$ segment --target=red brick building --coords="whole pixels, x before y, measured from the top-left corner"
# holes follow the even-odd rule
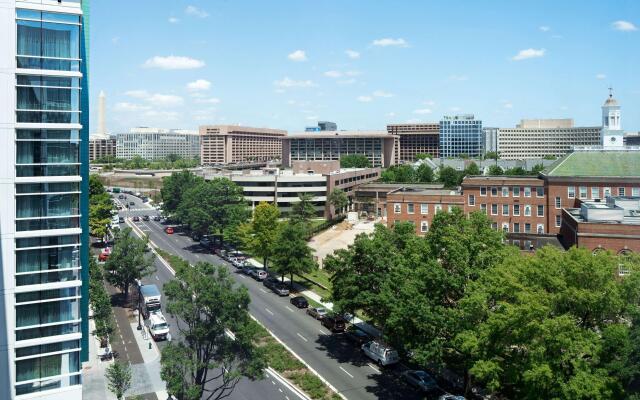
[[[427,232],[435,214],[442,211],[447,212],[452,207],[456,206],[464,209],[464,198],[459,190],[435,189],[425,189],[406,187],[402,187],[388,193],[386,197],[387,205],[387,223],[390,228],[395,222],[406,221],[413,223],[417,234],[424,234]]]

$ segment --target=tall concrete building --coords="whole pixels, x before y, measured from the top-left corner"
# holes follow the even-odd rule
[[[117,138],[113,135],[95,135],[90,137],[89,144],[89,161],[92,162],[99,159],[109,156],[116,157]]]
[[[1,275],[0,294],[0,399],[17,399],[78,400],[82,398],[81,361],[87,360],[88,348],[88,121],[87,49],[88,29],[88,0],[26,1],[0,0],[0,139],[4,156],[0,162],[0,225],[2,247],[0,251]]]
[[[255,161],[267,161],[282,158],[282,139],[288,133],[283,130],[239,126],[235,125],[207,125],[199,127],[200,141],[200,156],[202,165],[214,165]]]
[[[569,153],[576,146],[595,146],[600,145],[601,137],[601,127],[575,127],[573,119],[524,119],[514,128],[499,128],[497,133],[498,139],[498,151],[501,159],[509,160],[543,158],[547,156],[560,157]]]
[[[416,154],[428,154],[435,158],[439,157],[439,123],[417,123],[413,124],[391,124],[387,125],[387,133],[399,136],[399,157],[401,162],[412,162],[416,160]]]
[[[491,127],[486,127],[482,129],[483,145],[483,155],[489,152],[498,152],[498,136],[499,128]]]
[[[455,157],[459,157],[462,155],[466,155],[470,157],[477,157],[481,156],[483,146],[482,139],[482,121],[475,119],[474,114],[462,114],[464,115],[444,116],[440,123],[440,134],[439,139],[440,157],[444,158]]]
[[[399,137],[383,131],[338,131],[332,132],[298,133],[284,137],[282,153],[282,165],[289,166],[295,161],[324,161],[339,160],[344,156],[356,154],[365,155],[374,167],[388,167],[399,163]]]
[[[142,127],[133,128],[127,133],[121,133],[117,135],[116,154],[118,158],[127,159],[131,159],[137,155],[147,160],[156,160],[165,159],[171,155],[175,155],[185,158],[194,158],[200,156],[200,138],[197,132],[188,130],[164,129]]]

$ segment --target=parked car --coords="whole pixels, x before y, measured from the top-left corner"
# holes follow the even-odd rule
[[[154,221],[158,222],[162,220],[161,219],[160,215],[157,215],[153,216],[153,221]]]
[[[290,292],[289,289],[286,284],[285,284],[281,282],[277,282],[271,289],[272,291],[280,296],[288,296]]]
[[[270,276],[272,277],[268,277],[264,280],[263,281],[263,285],[268,288],[271,289],[272,289],[274,285],[278,284],[278,279],[274,277]]]
[[[144,215],[142,218],[143,221],[149,221],[150,219],[149,215]]]
[[[135,216],[132,218],[133,222],[138,222],[140,221],[140,217],[139,216]]]
[[[212,243],[211,239],[207,236],[204,236],[199,239],[199,241],[200,245],[204,248],[207,249],[211,248],[212,244]]]
[[[135,202],[132,201],[130,202],[129,203],[130,206],[135,206]]]
[[[111,248],[109,247],[107,247],[103,249],[102,250],[98,257],[98,260],[104,262],[108,259],[111,253]]]
[[[125,221],[124,217],[120,216],[118,219],[119,224],[120,223],[124,223]]]
[[[162,340],[166,339],[169,332],[169,325],[166,320],[162,313],[158,311],[150,314],[149,321],[149,331],[154,341]]]
[[[309,304],[307,300],[304,296],[297,296],[290,299],[290,303],[297,307],[298,308],[308,308]]]
[[[190,236],[193,241],[201,242],[202,236],[198,233],[194,231],[195,232],[191,232]]]
[[[346,325],[345,321],[342,317],[335,315],[328,315],[321,319],[321,324],[332,332],[336,333],[340,332],[344,332]]]
[[[118,197],[118,199],[124,199],[124,195],[122,194],[121,193]]]
[[[241,272],[246,275],[251,275],[253,269],[252,267],[247,265],[248,266],[243,266]],[[234,266],[237,264],[233,264]],[[241,264],[240,264],[241,266],[243,265]]]
[[[262,269],[252,268],[250,275],[251,276],[255,279],[259,281],[261,281],[267,278],[267,272]]]
[[[374,339],[368,334],[355,326],[352,325],[346,330],[345,335],[346,338],[358,346],[361,346],[366,343]]]
[[[362,345],[361,348],[365,355],[375,361],[378,365],[383,366],[394,364],[399,362],[399,357],[397,351],[385,344],[381,342],[373,340],[369,342]]]
[[[439,395],[438,400],[465,400],[465,397],[463,396],[450,394],[446,393],[448,394]]]
[[[321,307],[313,307],[307,309],[306,313],[316,319],[321,320],[327,315],[327,312],[325,308]]]
[[[246,263],[242,260],[238,258],[232,257],[230,257],[230,261],[233,266],[237,268],[245,268],[254,269],[255,267],[250,264],[244,264]]]
[[[174,228],[172,227],[166,227],[165,230],[166,234],[173,234],[174,232]]]
[[[433,392],[437,390],[441,390],[438,385],[435,379],[431,375],[424,371],[420,370],[407,370],[402,373],[404,380],[411,386],[416,388],[425,393]]]

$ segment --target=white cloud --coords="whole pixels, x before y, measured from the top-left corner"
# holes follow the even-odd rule
[[[424,101],[423,104],[429,106],[433,107],[436,104],[435,101],[431,100],[426,100],[428,101]]]
[[[356,79],[350,78],[352,79],[339,80],[338,83],[341,84],[346,84],[346,85],[350,84],[354,84],[356,81]]]
[[[512,56],[512,60],[517,61],[519,61],[527,59],[543,57],[546,53],[546,49],[538,49],[528,48],[530,49],[525,49],[518,52],[518,54],[513,57]]]
[[[449,78],[449,80],[456,81],[466,81],[469,79],[468,76],[464,75],[450,75]]]
[[[394,96],[394,94],[390,93],[381,90],[377,90],[373,92],[373,96],[378,97],[388,98]]]
[[[356,76],[358,76],[362,73],[359,71],[352,70],[350,71],[346,71],[345,74],[347,76],[353,77]]]
[[[317,86],[313,81],[309,80],[295,80],[288,78],[290,77],[286,77],[278,81],[274,81],[274,85],[280,88],[296,88],[313,87]]]
[[[396,113],[394,112],[390,112],[384,115],[387,117],[395,117],[396,115]]]
[[[168,17],[168,22],[174,24],[178,23],[180,20],[178,18],[174,17],[170,17],[169,19]]]
[[[405,123],[410,124],[420,123],[421,121],[420,119],[416,118],[411,118],[413,119],[409,119],[405,121]]]
[[[360,58],[360,53],[356,51],[349,49],[345,51],[345,53],[348,57],[352,59],[356,59]]]
[[[119,44],[120,39],[121,38],[116,36],[111,39],[112,43],[115,45]]]
[[[623,31],[637,31],[638,29],[636,25],[635,26],[632,22],[620,20],[612,23],[612,27],[614,30]]]
[[[187,15],[196,17],[201,18],[205,18],[209,16],[207,12],[192,5],[190,5],[186,7],[185,12]]]
[[[595,78],[599,80],[603,80],[606,79],[606,75],[602,73],[600,73],[596,75]]]
[[[370,102],[374,99],[372,97],[368,96],[358,96],[357,99],[360,102]]]
[[[117,111],[129,112],[140,111],[146,111],[151,109],[151,107],[144,105],[137,104],[126,102],[118,102],[117,104],[116,102],[114,109]]]
[[[342,76],[343,75],[342,72],[334,70],[330,70],[325,72],[324,75],[331,78],[338,78]]]
[[[216,104],[220,103],[220,99],[211,97],[209,98],[199,98],[195,99],[195,102],[199,104]]]
[[[295,50],[295,51],[289,54],[288,57],[291,60],[296,62],[300,62],[307,61],[307,59],[305,51],[301,50]]]
[[[408,47],[408,43],[402,38],[384,38],[380,39],[377,39],[372,42],[373,47],[374,46],[385,47],[391,46],[404,47]]]
[[[551,30],[552,29],[548,26],[541,26],[540,25],[539,30],[543,32],[547,32]]]
[[[145,90],[129,90],[131,91],[126,91],[124,94],[127,96],[140,99],[144,99],[149,97],[151,95]]]
[[[160,107],[173,107],[182,105],[184,103],[184,99],[182,97],[174,95],[157,93],[153,94],[146,99],[145,100],[154,105]]]
[[[432,112],[432,110],[427,108],[422,108],[424,109],[417,109],[412,112],[415,114],[423,115],[427,114],[431,114]]]
[[[505,101],[507,102],[503,102],[503,108],[507,109],[511,109],[513,108],[513,104],[511,102]]]
[[[198,80],[191,82],[190,81],[187,85],[187,89],[190,91],[195,91],[193,92],[208,90],[211,86],[211,82],[204,79],[198,79]]]
[[[157,68],[167,70],[194,69],[201,68],[206,64],[202,61],[188,57],[180,56],[155,56],[149,59],[145,62],[143,66],[147,68]]]

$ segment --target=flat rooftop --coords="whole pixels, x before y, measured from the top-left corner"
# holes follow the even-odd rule
[[[388,194],[418,195],[424,195],[447,196],[459,195],[462,193],[458,190],[454,189],[447,189],[439,188],[437,189],[429,188],[402,187],[390,193]]]
[[[291,133],[284,139],[309,139],[332,138],[368,138],[366,137],[394,138],[398,136],[390,134],[386,131],[370,130],[364,130],[362,131],[330,131],[308,132],[299,132]]]
[[[636,177],[640,178],[640,151],[636,150],[601,150],[597,151],[576,151],[559,160],[548,168],[546,174],[551,177]]]

